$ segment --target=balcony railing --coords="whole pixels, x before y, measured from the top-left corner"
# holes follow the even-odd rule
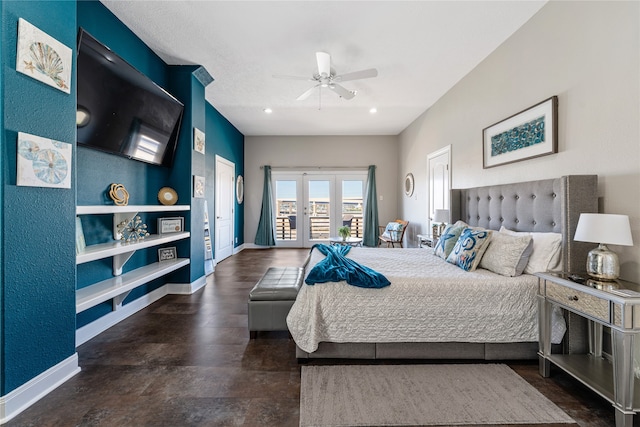
[[[276,219],[276,239],[286,241],[297,240],[297,233],[300,228],[301,223],[295,214],[291,216],[278,216]],[[310,227],[309,234],[310,240],[325,240],[330,238],[330,217],[326,216],[312,216],[310,219]],[[363,237],[363,217],[354,215],[351,221],[351,237]]]

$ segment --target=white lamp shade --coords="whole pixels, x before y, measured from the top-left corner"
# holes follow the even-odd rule
[[[577,241],[627,246],[633,245],[629,220],[628,215],[606,214],[581,213],[579,219],[574,238]]]
[[[433,220],[431,220],[435,223],[447,223],[449,220],[449,210],[445,209],[436,209],[434,213]]]

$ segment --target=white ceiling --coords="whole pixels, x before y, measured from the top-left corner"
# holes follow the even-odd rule
[[[215,80],[206,89],[206,99],[245,135],[397,135],[509,37],[545,4],[546,0],[532,1],[190,1],[101,0],[113,13],[168,64],[196,64],[204,66]],[[273,75],[311,76],[317,69],[315,51],[325,51],[331,55],[332,67],[339,74],[377,67],[379,77],[342,83],[345,88],[358,91],[355,98],[346,100],[325,89],[322,94],[320,110],[318,93],[301,102],[295,99],[314,84],[308,81],[275,79]],[[262,112],[267,107],[274,109],[272,115]],[[377,107],[377,114],[369,114],[370,107]]]

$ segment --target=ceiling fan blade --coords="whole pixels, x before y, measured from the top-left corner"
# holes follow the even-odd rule
[[[299,80],[312,81],[314,80],[308,77],[297,76],[281,75],[273,75],[272,77],[275,78],[282,79]]]
[[[353,98],[355,95],[355,93],[346,89],[342,86],[335,83],[331,83],[328,87],[337,94],[341,97],[348,100]]]
[[[314,90],[319,86],[321,85],[317,84],[312,87],[299,96],[296,100],[301,101],[299,100],[304,100],[309,97]]]
[[[330,55],[325,52],[316,52],[316,55],[318,67],[318,74],[321,76],[328,76],[331,74],[330,69]]]
[[[339,75],[334,78],[334,81],[338,81],[342,82],[347,81],[361,79],[377,77],[378,73],[377,69],[373,68],[372,69],[368,69]]]

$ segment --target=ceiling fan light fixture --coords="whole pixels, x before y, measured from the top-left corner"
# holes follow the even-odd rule
[[[344,87],[339,83],[361,79],[376,77],[379,74],[375,68],[357,71],[339,75],[331,67],[331,59],[329,54],[325,52],[316,52],[317,68],[317,73],[313,74],[311,80],[304,77],[296,76],[275,75],[272,77],[300,80],[309,80],[315,84],[295,99],[299,101],[305,100],[310,96],[313,91],[318,92],[320,103],[321,101],[321,88],[329,89],[342,99],[349,100],[355,97],[359,93],[355,90],[350,90]]]

